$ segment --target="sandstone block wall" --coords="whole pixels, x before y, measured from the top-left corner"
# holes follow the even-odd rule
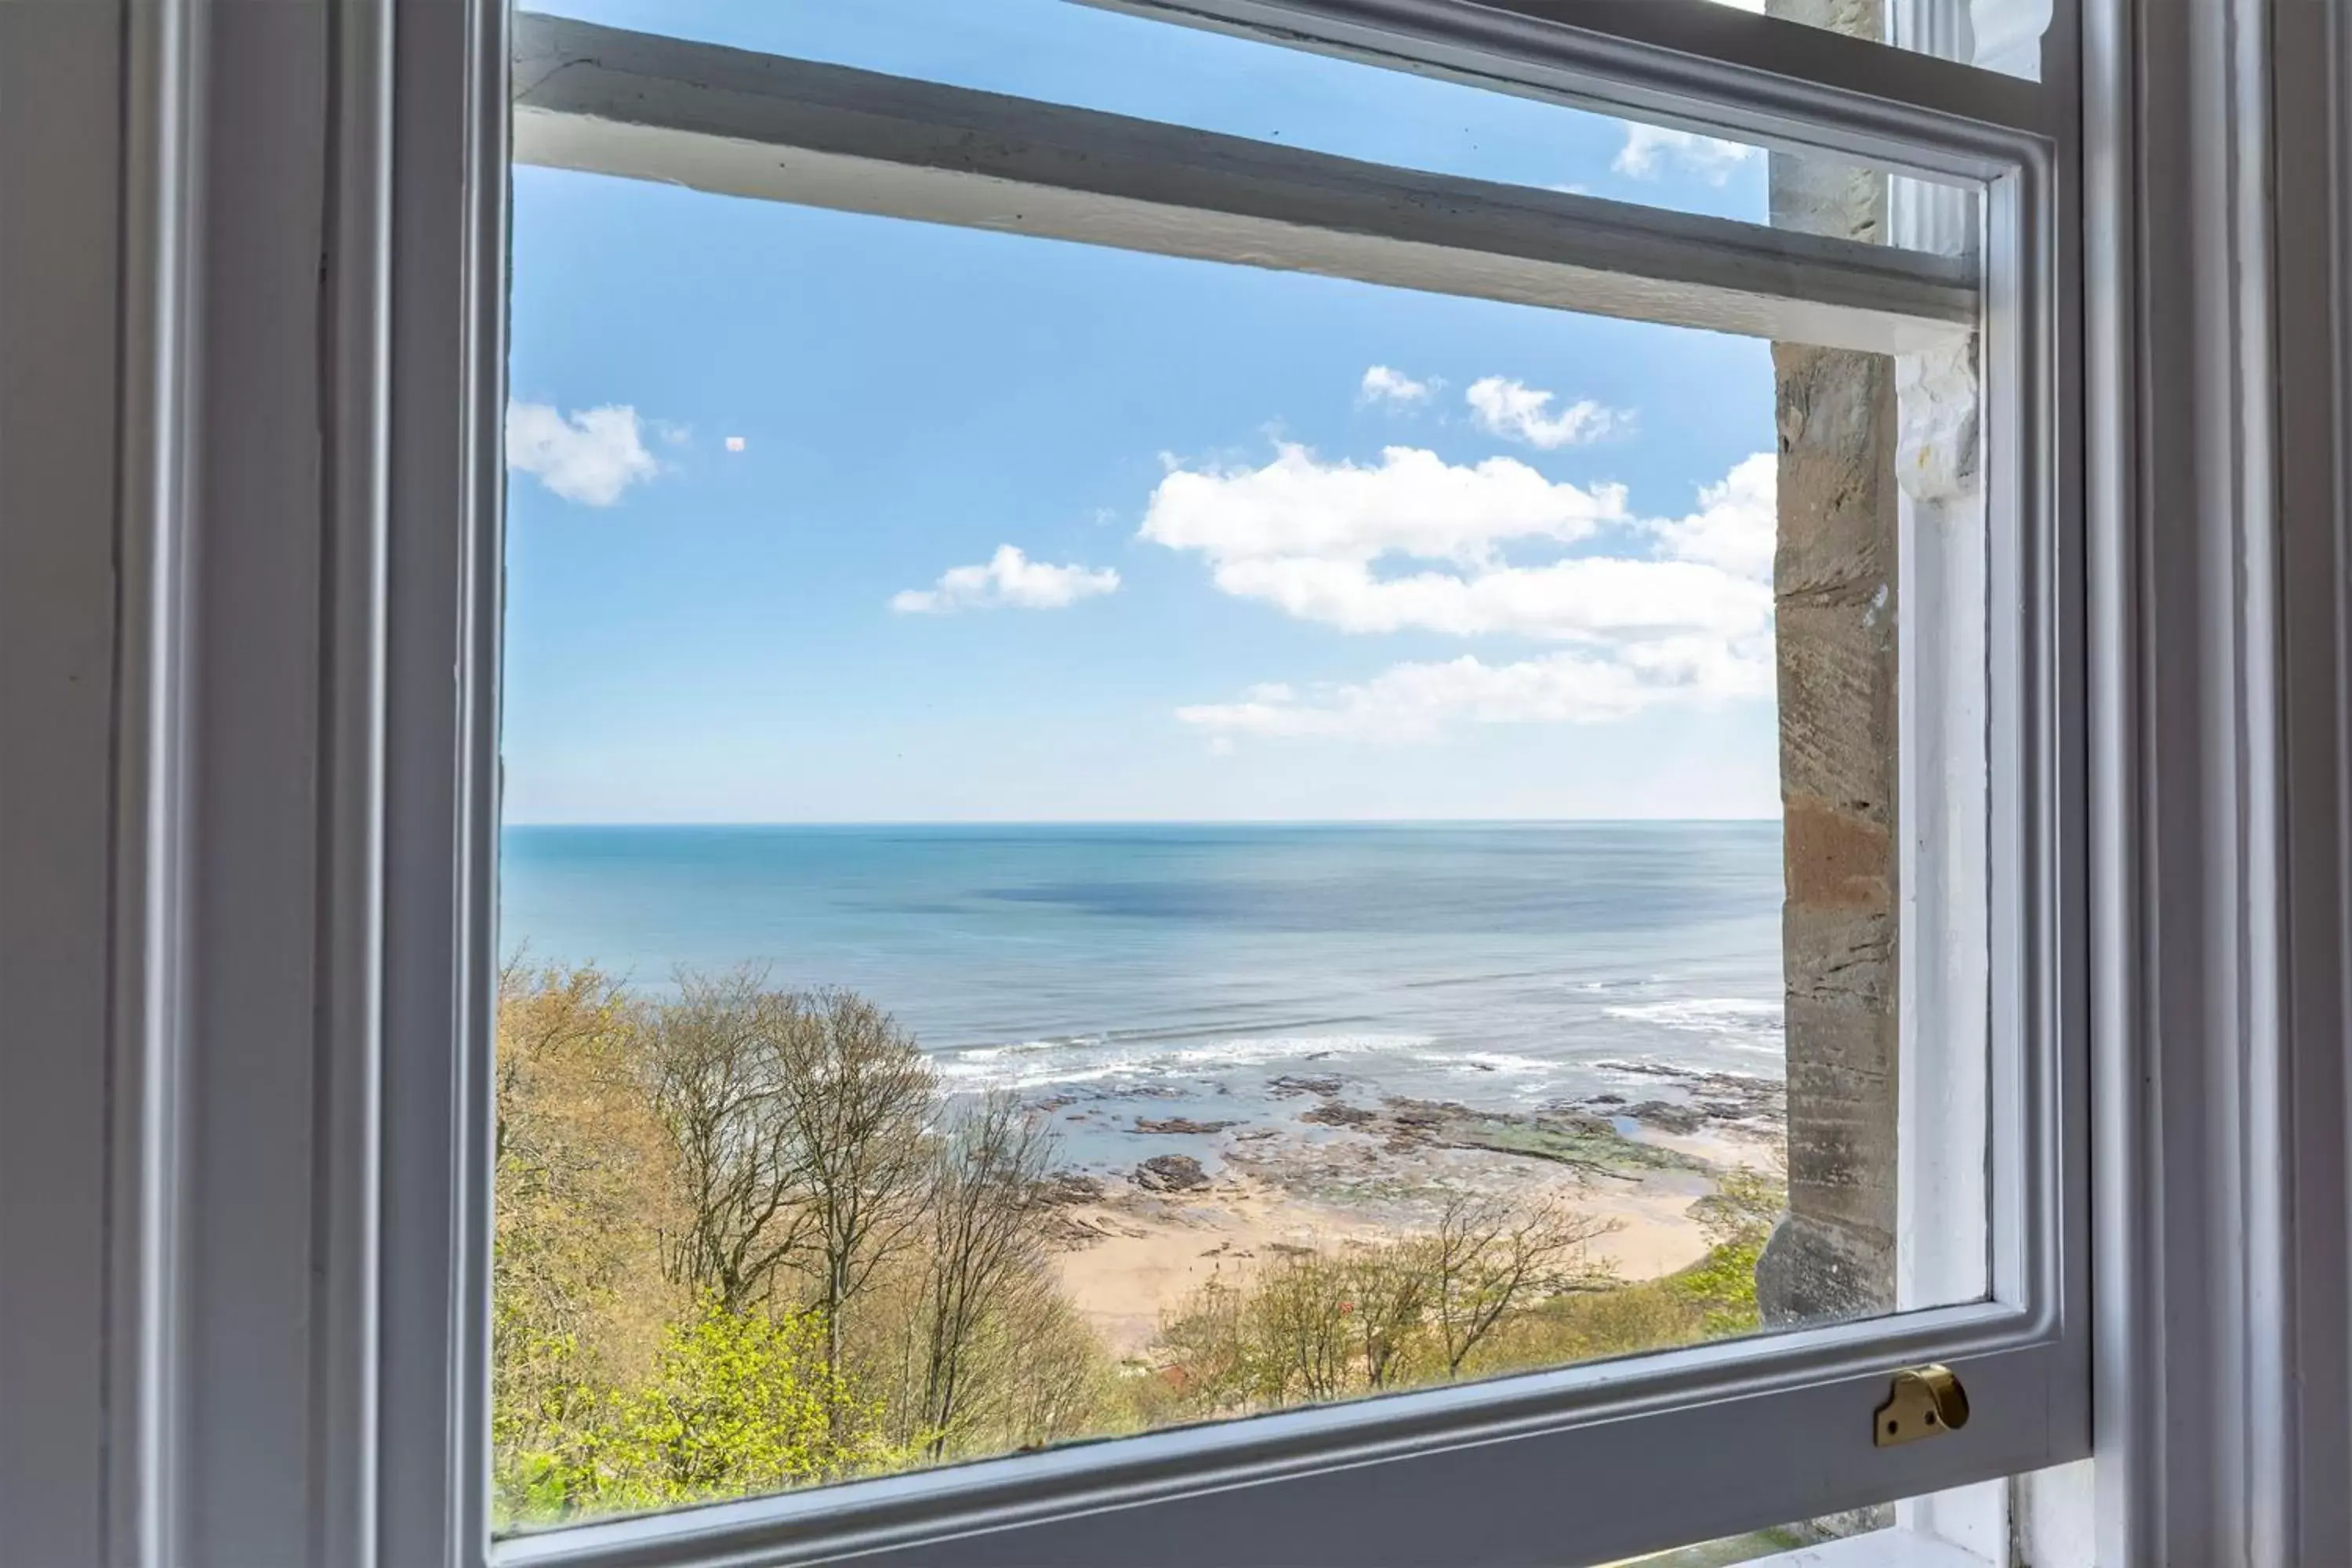
[[[1790,1211],[1759,1262],[1759,1296],[1769,1321],[1812,1321],[1885,1311],[1894,1307],[1897,1063],[1896,930],[1896,605],[1895,364],[1885,356],[1784,344],[1773,347],[1780,463],[1775,589],[1785,887],[1783,931],[1790,1149]],[[1769,162],[1770,215],[1776,227],[1873,240],[1884,239],[1888,208],[1885,177],[1820,160],[1774,153]],[[1868,37],[1882,37],[1878,0],[1768,0],[1770,13]]]

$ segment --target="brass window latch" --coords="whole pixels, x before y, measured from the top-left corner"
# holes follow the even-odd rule
[[[1965,1426],[1969,1416],[1969,1400],[1956,1374],[1945,1365],[1932,1364],[1896,1372],[1887,1401],[1876,1409],[1874,1419],[1874,1446],[1890,1447],[1937,1436]]]

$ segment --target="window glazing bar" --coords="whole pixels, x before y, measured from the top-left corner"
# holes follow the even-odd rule
[[[1781,149],[1831,148],[1896,160],[1907,173],[1987,175],[2013,157],[2016,139],[2053,140],[2068,126],[2072,94],[2061,88],[1706,0],[1082,0],[1078,2],[1492,86],[1608,113],[1632,114],[1701,133],[1742,135]],[[2072,32],[2074,0],[2054,0],[2051,36]]]
[[[1456,295],[1880,353],[1914,353],[1972,331],[1981,309],[1974,258],[1948,258],[1551,191],[1429,174],[1131,118],[577,22],[528,15],[517,19],[514,142],[516,162],[667,182],[712,192],[1342,278]]]

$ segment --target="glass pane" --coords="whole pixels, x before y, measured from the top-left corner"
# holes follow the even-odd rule
[[[1803,1549],[1887,1531],[1893,1521],[1893,1507],[1855,1510],[1678,1547],[1608,1564],[1605,1568],[1732,1568],[1738,1564],[1760,1563],[1795,1568],[1806,1563],[1806,1556],[1789,1557]],[[1895,1552],[1889,1551],[1888,1561],[1900,1561]]]
[[[2052,25],[2055,0],[1715,0],[1727,6],[1952,59],[1993,72],[2036,81],[2042,79],[2042,42]]]
[[[1626,120],[1477,87],[1066,0],[798,0],[755,5],[733,0],[561,0],[531,8],[579,20],[1132,117],[1408,169],[1761,224],[1774,220],[1766,166],[1804,167],[1823,180],[1852,173],[1851,165],[1822,153],[1773,153],[1736,137]],[[1887,243],[1883,225],[1866,225],[1851,237]]]
[[[739,1496],[1978,1298],[1987,1285],[1983,538],[1974,455],[1953,449],[1896,486],[1894,360],[1479,300],[523,167],[515,175],[494,1354],[494,1514],[505,1530]],[[1969,361],[1959,346],[1926,384],[1949,398]]]

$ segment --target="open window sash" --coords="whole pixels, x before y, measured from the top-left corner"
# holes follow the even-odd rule
[[[1707,5],[1407,0],[1224,0],[1139,8],[1788,147],[1827,151],[1983,191],[1980,264],[1393,170],[1101,115],[536,17],[473,1],[402,12],[394,140],[393,388],[383,823],[402,846],[451,847],[448,868],[397,864],[383,886],[383,1310],[379,1381],[388,1562],[667,1566],[868,1558],[908,1564],[1511,1563],[1600,1560],[2040,1468],[2088,1452],[2081,605],[2068,300],[2060,283],[2063,115],[2032,86]],[[492,1540],[485,1509],[489,1173],[484,1152],[493,1004],[505,185],[512,157],[780,199],[1161,249],[1180,232],[1190,253],[1898,353],[1977,338],[1987,528],[1985,643],[1976,668],[1987,714],[1989,1299],[1973,1303],[1007,1458],[820,1490]],[[1873,1426],[1895,1371],[1927,1362],[1948,1365],[1968,1389],[1971,1420],[1938,1441],[1879,1447]],[[1007,118],[979,163],[944,153],[939,128],[987,113]],[[1121,156],[1077,174],[1055,148],[1116,146]]]

